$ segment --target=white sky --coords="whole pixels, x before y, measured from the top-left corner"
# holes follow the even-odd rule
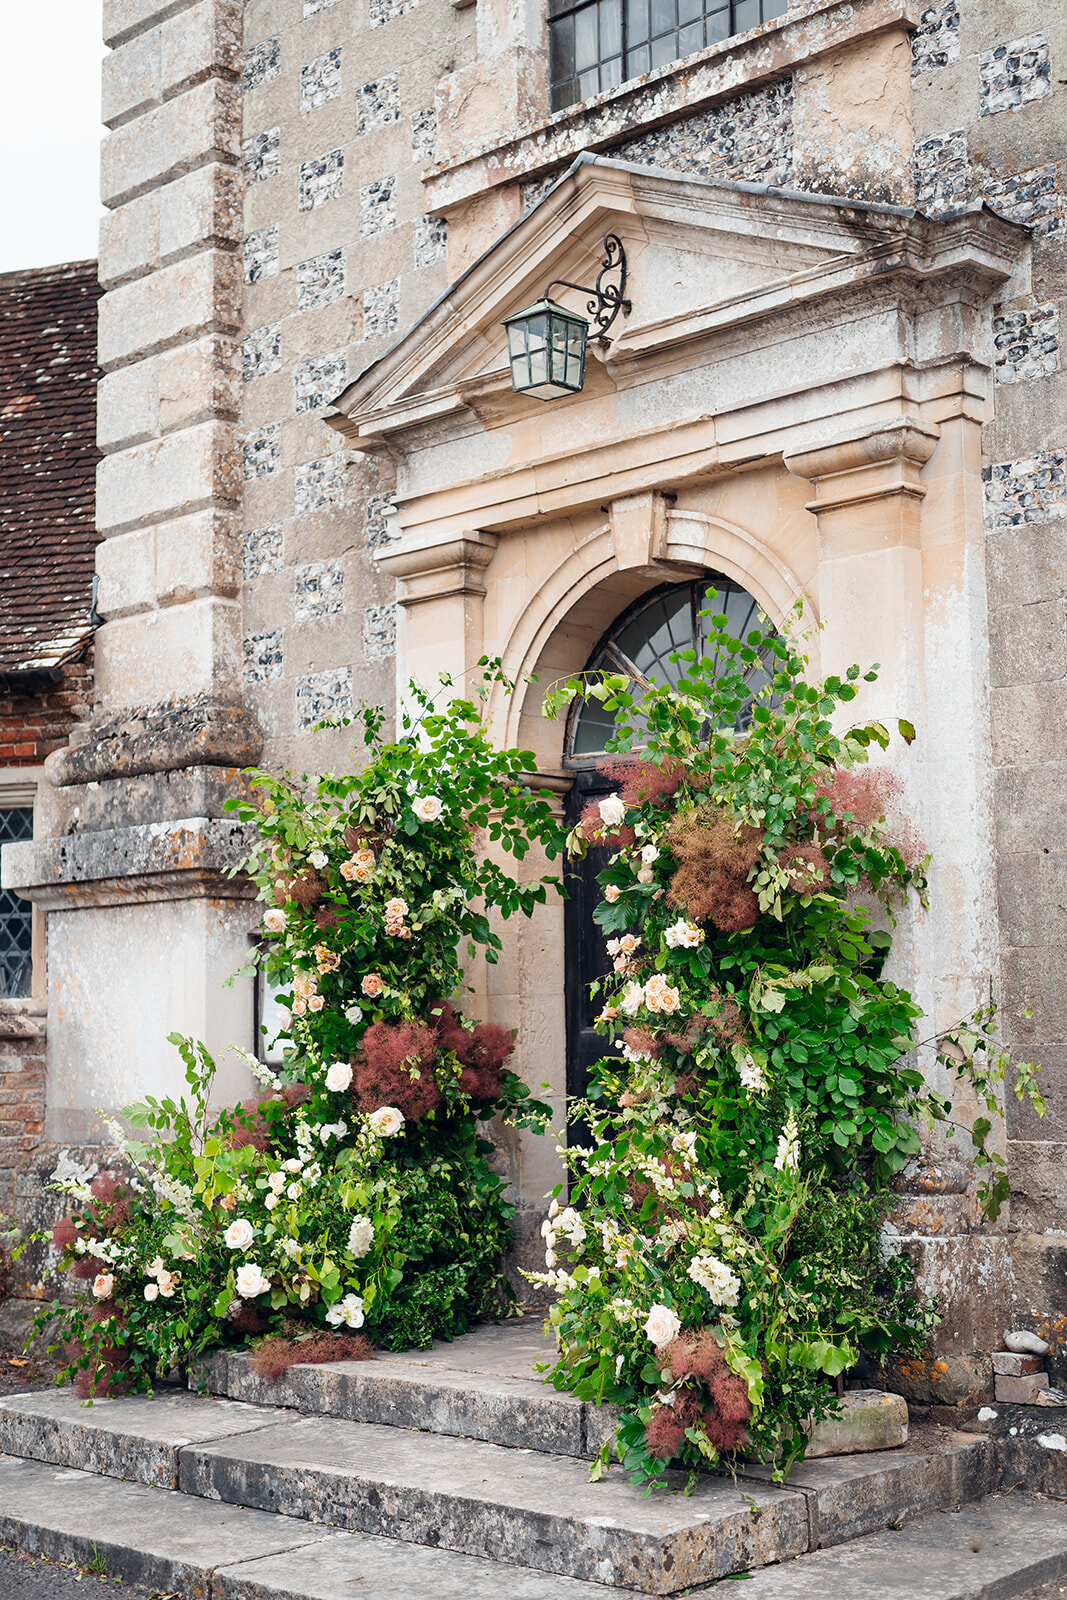
[[[99,195],[100,105],[100,64],[105,51],[101,39],[102,0],[0,0],[0,272],[96,257],[98,248]]]

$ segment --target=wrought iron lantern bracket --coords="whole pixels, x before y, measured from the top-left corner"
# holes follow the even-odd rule
[[[606,342],[609,330],[621,311],[629,313],[632,303],[624,298],[627,276],[626,256],[622,243],[616,234],[610,233],[604,237],[604,255],[593,287],[589,287],[560,279],[552,280],[545,290],[545,297],[549,299],[551,289],[556,286],[567,287],[590,297],[585,308],[592,319],[592,326],[599,340]]]

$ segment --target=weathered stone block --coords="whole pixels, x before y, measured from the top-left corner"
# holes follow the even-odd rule
[[[156,602],[155,547],[155,528],[143,528],[102,541],[97,550],[96,569],[99,581],[98,606],[102,617],[114,619],[152,608]]]
[[[997,1374],[994,1381],[995,1400],[1000,1403],[1034,1404],[1039,1391],[1049,1388],[1049,1376],[1044,1371],[1016,1377]]]
[[[234,419],[240,413],[235,351],[233,340],[211,335],[203,339],[121,367],[104,376],[98,388],[97,415],[98,444],[107,454],[154,437],[216,418]]]
[[[1058,681],[1067,674],[1067,616],[1063,599],[1048,599],[1022,606],[1001,607],[990,618],[990,659],[991,683],[998,685]]]
[[[998,765],[1034,764],[1067,760],[1067,693],[1061,683],[1037,683],[1032,685],[994,688],[990,691],[991,726],[994,762]]]
[[[875,1390],[846,1391],[841,1402],[841,1416],[823,1419],[813,1430],[805,1456],[807,1460],[889,1449],[904,1445],[908,1438],[908,1408],[903,1396]]]
[[[1006,605],[1027,606],[1067,594],[1067,522],[1061,520],[1035,525],[1024,525],[988,534],[986,545],[987,569],[991,604],[995,607]]]
[[[211,163],[167,184],[164,195],[155,190],[123,204],[100,220],[100,279],[106,290],[206,246],[232,247],[241,241],[239,172],[232,166]]]
[[[992,1352],[991,1361],[995,1377],[1021,1377],[1043,1372],[1043,1357],[1001,1350]]]
[[[97,526],[106,534],[154,521],[168,519],[181,512],[197,510],[214,503],[233,504],[239,499],[240,485],[235,430],[228,423],[205,423],[106,457],[99,465],[97,485]]]
[[[184,604],[146,612],[105,623],[97,659],[97,705],[102,712],[206,694],[233,694],[239,687],[241,658],[239,606],[233,600],[205,596]]]
[[[1010,945],[1021,947],[1037,945],[1050,941],[1061,942],[1067,933],[1067,855],[1035,853],[1001,858],[998,869],[998,897],[1001,925],[1005,939]]]
[[[217,250],[206,250],[106,293],[101,300],[99,310],[99,361],[105,369],[217,330],[236,333],[240,326],[241,285],[239,263],[233,254]]]
[[[211,78],[109,134],[102,145],[101,198],[108,207],[116,207],[208,161],[236,162],[240,151],[240,86]]]
[[[196,0],[103,0],[103,40],[110,48],[117,48],[129,38],[142,31],[159,23],[194,4]]]
[[[114,49],[104,58],[102,76],[102,121],[112,129],[214,74],[233,79],[236,73],[241,45],[241,8],[231,0],[201,0]]]

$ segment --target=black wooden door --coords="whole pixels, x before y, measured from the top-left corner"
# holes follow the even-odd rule
[[[565,903],[565,996],[567,1031],[567,1096],[583,1098],[587,1091],[590,1069],[596,1061],[616,1051],[610,1041],[595,1031],[594,1019],[606,1002],[602,991],[591,998],[589,985],[612,971],[604,934],[592,916],[601,894],[595,877],[606,866],[610,852],[603,848],[591,848],[582,860],[569,863],[566,874],[568,897]],[[577,772],[568,800],[568,826],[575,826],[586,803],[612,793],[618,786],[596,771]]]

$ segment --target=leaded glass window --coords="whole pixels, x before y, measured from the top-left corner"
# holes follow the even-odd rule
[[[559,110],[778,17],[786,12],[789,0],[550,0],[550,69],[552,110]]]
[[[32,993],[32,905],[9,889],[0,889],[0,998],[26,997]],[[0,808],[0,845],[30,839],[33,831],[33,812],[31,807]]]
[[[685,663],[672,661],[671,656],[689,648],[707,656],[710,619],[699,613],[726,614],[729,633],[737,639],[761,627],[759,606],[753,597],[732,579],[715,576],[692,583],[662,588],[643,598],[619,618],[591,656],[586,672],[593,675],[625,673],[632,678],[637,705],[650,685],[675,685],[685,670]],[[569,722],[566,754],[571,764],[582,765],[600,756],[614,730],[613,718],[597,700],[585,698],[576,703]],[[771,680],[767,662],[752,662],[744,676],[754,697]],[[736,657],[725,655],[714,658],[714,676],[739,667]],[[738,732],[747,726],[748,716],[744,713],[738,722]]]

